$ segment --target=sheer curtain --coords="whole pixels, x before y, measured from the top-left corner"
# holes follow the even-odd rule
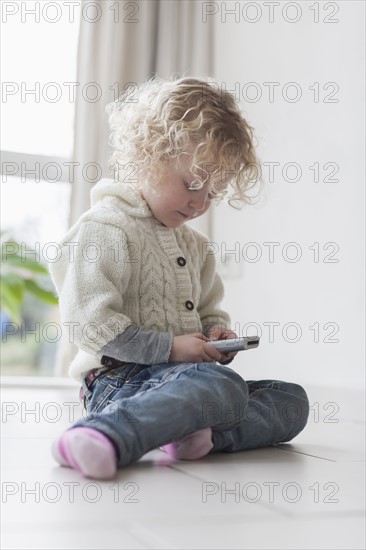
[[[116,11],[115,1],[98,0],[92,3],[100,6],[100,19],[94,23],[82,18],[81,23],[78,53],[78,66],[77,81],[83,94],[78,95],[75,117],[74,176],[72,192],[70,222],[73,223],[89,206],[89,194],[91,188],[101,175],[109,175],[107,163],[109,154],[107,142],[108,138],[108,130],[105,105],[117,98],[130,83],[137,85],[155,74],[161,77],[166,77],[173,74],[212,75],[212,27],[210,22],[202,23],[202,3],[195,0],[146,0],[130,1],[120,0]]]
[[[109,132],[105,110],[106,104],[114,100],[131,84],[136,86],[155,74],[161,77],[176,75],[212,76],[213,29],[210,21],[202,22],[202,2],[194,0],[97,0],[91,4],[88,0],[83,0],[77,63],[77,81],[80,92],[76,100],[74,153],[72,159],[74,168],[70,212],[70,226],[74,223],[83,212],[89,208],[91,187],[102,177],[110,176],[108,165],[109,154],[108,139]],[[70,342],[65,341],[60,345],[56,369],[56,374],[65,374],[76,349]],[[208,233],[210,219],[206,217],[196,225]]]

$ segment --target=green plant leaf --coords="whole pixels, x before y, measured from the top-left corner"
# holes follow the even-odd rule
[[[5,274],[0,277],[1,308],[6,312],[12,321],[20,323],[21,317],[21,308],[23,300],[25,284],[23,280],[14,274]]]
[[[28,291],[44,302],[56,305],[58,304],[58,299],[56,295],[52,291],[45,289],[41,287],[33,280],[29,279],[25,279],[24,282],[26,290]]]
[[[21,305],[14,302],[9,295],[1,294],[1,310],[5,312],[9,318],[11,322],[13,322],[19,325],[21,321]]]
[[[8,265],[12,267],[24,269],[28,270],[34,273],[44,274],[48,274],[48,270],[46,266],[40,262],[27,257],[23,257],[17,254],[2,254],[1,260],[3,265]]]

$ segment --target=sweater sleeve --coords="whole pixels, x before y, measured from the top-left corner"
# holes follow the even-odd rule
[[[134,325],[130,325],[123,333],[119,335],[112,341],[107,343],[101,350],[102,354],[121,361],[139,363],[137,364],[151,365],[168,362],[173,342],[173,335],[168,332],[159,332],[151,330],[144,330]]]
[[[59,297],[60,311],[63,324],[70,327],[69,333],[73,335],[73,341],[79,348],[88,353],[94,354],[100,352],[101,348],[132,324],[131,320],[123,314],[123,298],[129,282],[131,272],[129,258],[128,242],[122,229],[112,225],[90,220],[82,222],[77,232],[72,237],[72,241],[61,243],[61,257],[57,264],[53,264],[50,269]]]
[[[221,279],[216,271],[214,254],[212,254],[207,246],[201,246],[201,250],[205,251],[202,260],[203,261],[200,274],[201,282],[201,296],[198,311],[200,316],[203,329],[203,333],[207,335],[210,328],[215,325],[221,325],[229,329],[230,322],[230,318],[227,312],[221,309],[220,304],[224,295],[224,287]]]
[[[106,354],[111,351],[110,356],[123,360],[137,362],[141,362],[141,348],[145,349],[144,359],[149,356],[149,350],[154,350],[154,359],[165,360],[169,354],[172,339],[170,334],[149,331],[148,338],[149,345],[145,346],[145,331],[136,331],[130,318],[124,315],[124,296],[127,290],[131,275],[131,267],[128,242],[124,232],[120,227],[95,221],[86,221],[81,224],[77,233],[73,235],[72,241],[62,243],[60,260],[51,266],[50,269],[59,297],[61,315],[64,326],[68,327],[74,343],[82,350],[91,354]]]

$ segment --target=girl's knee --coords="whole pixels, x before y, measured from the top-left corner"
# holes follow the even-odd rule
[[[304,427],[306,423],[309,415],[309,400],[306,392],[304,388],[297,384],[291,384],[291,394],[296,398],[299,408],[301,411],[300,419],[302,420]]]
[[[285,440],[288,441],[297,436],[305,427],[307,423],[309,415],[309,401],[305,390],[299,384],[292,383],[287,385],[287,392],[289,395],[289,400],[287,405],[284,410],[284,414],[286,415],[286,419],[291,425],[290,436]]]

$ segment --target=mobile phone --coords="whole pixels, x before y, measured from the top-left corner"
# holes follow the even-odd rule
[[[258,347],[260,341],[260,337],[256,336],[252,336],[248,337],[240,337],[232,339],[220,340],[210,341],[209,343],[211,344],[222,353],[227,353],[250,349]]]

